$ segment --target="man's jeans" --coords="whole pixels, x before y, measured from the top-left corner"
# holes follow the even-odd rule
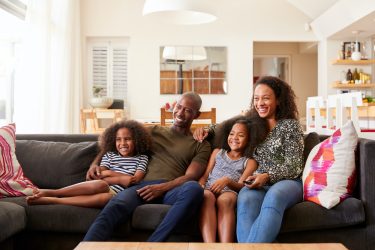
[[[238,196],[237,205],[237,236],[238,242],[260,243],[263,242],[273,242],[276,238],[280,230],[283,216],[286,209],[299,202],[302,201],[303,190],[301,181],[289,180],[282,180],[271,186],[266,186],[260,189],[250,189],[246,187],[242,188]]]
[[[149,185],[162,183],[165,181],[159,180],[155,181],[144,181],[139,184],[126,189],[122,191],[112,198],[109,202],[103,209],[89,229],[83,240],[86,241],[101,241],[108,240],[111,236],[115,227],[119,224],[127,221],[130,219],[133,212],[138,206],[145,203],[138,195],[136,191],[142,187]],[[199,209],[203,199],[203,190],[196,181],[189,181],[167,192],[164,196],[157,200],[152,201],[151,203],[159,203],[172,205],[165,217],[147,241],[158,242],[165,241],[173,229]]]

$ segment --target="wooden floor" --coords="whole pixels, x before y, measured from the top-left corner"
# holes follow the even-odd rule
[[[301,244],[278,244],[274,243],[270,244],[259,243],[255,244],[235,243],[159,243],[137,242],[81,242],[74,250],[142,250],[348,250],[342,244],[336,243],[323,243]]]

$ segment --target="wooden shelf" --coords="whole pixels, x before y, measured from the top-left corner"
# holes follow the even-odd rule
[[[345,59],[347,60],[336,60],[332,61],[332,64],[335,65],[366,65],[375,64],[375,59],[371,59],[365,60],[354,61],[350,59]]]
[[[363,84],[343,84],[336,82],[335,82],[331,84],[332,89],[333,88],[342,89],[364,89],[375,88],[375,83]]]

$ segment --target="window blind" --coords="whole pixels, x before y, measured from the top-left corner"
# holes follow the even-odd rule
[[[126,44],[116,43],[109,41],[107,42],[95,43],[95,42],[91,44],[91,58],[90,58],[92,62],[91,75],[90,79],[93,87],[99,87],[104,89],[100,92],[103,96],[107,96],[122,100],[126,99],[127,95],[127,49]]]

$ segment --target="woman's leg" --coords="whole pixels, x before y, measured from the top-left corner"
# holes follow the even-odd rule
[[[221,194],[217,199],[218,221],[218,233],[220,242],[234,242],[235,236],[235,210],[237,198],[237,194],[233,192],[225,192]]]
[[[238,195],[237,202],[237,240],[242,243],[247,241],[250,234],[251,229],[254,222],[258,216],[261,210],[261,208],[266,191],[263,189],[250,189],[244,186],[240,191]]]
[[[57,204],[70,205],[83,207],[98,208],[103,208],[113,196],[114,195],[108,192],[107,193],[103,193],[88,195],[77,196],[67,197],[40,197],[36,199],[28,200],[27,201],[29,205],[38,205]]]
[[[206,242],[216,242],[217,221],[216,212],[216,208],[215,204],[216,202],[216,198],[214,194],[210,191],[208,190],[204,190],[204,196],[200,214],[200,217],[199,224],[202,235],[203,241]]]
[[[283,217],[285,210],[295,204],[302,201],[303,193],[301,181],[287,180],[282,180],[269,187],[264,199],[261,210],[259,215],[252,226],[251,230],[246,242],[273,242],[276,238],[280,230]]]
[[[36,199],[40,197],[68,197],[86,195],[92,195],[101,193],[105,193],[109,192],[109,186],[106,181],[100,180],[90,180],[92,181],[88,181],[82,182],[58,189],[37,189],[34,191],[34,195],[32,196],[27,197],[28,201],[30,199]]]

